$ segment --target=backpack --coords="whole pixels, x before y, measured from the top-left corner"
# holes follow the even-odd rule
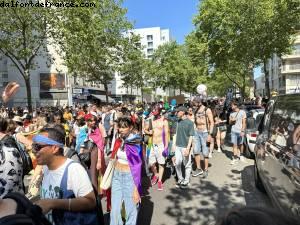
[[[75,161],[76,162],[80,163],[86,170],[88,169],[87,165],[83,161],[80,156],[76,151],[75,149],[71,147],[72,148],[68,147],[65,147],[64,150],[64,156]]]
[[[20,155],[22,160],[23,170],[23,176],[26,175],[28,175],[31,170],[33,170],[33,166],[31,158],[29,154],[25,149],[24,145],[18,142],[14,136],[10,136],[6,135],[0,142],[0,145],[3,145],[9,148],[13,148],[17,149]]]
[[[90,225],[100,225],[104,224],[103,212],[102,211],[101,204],[98,199],[97,200],[95,189],[94,191],[96,199],[96,205],[95,209],[89,211],[81,212],[73,212],[65,210],[58,210],[54,209],[52,212],[53,218],[56,225]],[[77,162],[71,161],[67,166],[64,172],[60,186],[60,199],[68,199],[75,198],[75,196],[72,190],[68,190],[67,188],[68,174],[68,169],[71,164]]]
[[[35,205],[23,195],[19,193],[15,192],[13,192],[8,194],[3,198],[6,199],[13,199],[17,204],[17,210],[16,214],[7,216],[0,218],[0,225],[51,225],[51,224],[42,213],[42,209],[39,206]]]

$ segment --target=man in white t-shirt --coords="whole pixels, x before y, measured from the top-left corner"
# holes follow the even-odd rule
[[[243,150],[243,145],[245,133],[246,125],[246,115],[245,111],[240,109],[239,106],[238,102],[234,100],[234,101],[231,102],[231,107],[233,112],[231,113],[229,118],[229,122],[232,126],[231,131],[231,139],[233,146],[233,158],[230,165],[234,165],[239,157],[241,161],[244,161]],[[238,154],[239,150],[240,152],[240,157]]]
[[[52,210],[58,210],[74,212],[90,211],[94,209],[96,205],[95,197],[92,185],[86,170],[78,163],[70,163],[73,161],[63,156],[63,151],[65,136],[61,129],[51,128],[46,128],[41,131],[41,133],[33,138],[33,151],[36,157],[38,165],[43,165],[43,179],[41,189],[41,199],[36,203],[42,208],[44,213],[52,224],[55,224],[52,215]],[[64,173],[68,166],[67,175],[67,189],[72,191],[75,197],[71,199],[62,199],[61,194],[61,184]]]

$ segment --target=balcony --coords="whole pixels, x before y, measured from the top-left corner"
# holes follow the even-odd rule
[[[282,66],[281,72],[282,74],[295,73],[300,73],[300,62],[299,64],[295,64],[287,65]]]
[[[300,59],[300,49],[295,49],[297,50],[292,51],[292,53],[288,55],[284,55],[280,58],[285,59]]]

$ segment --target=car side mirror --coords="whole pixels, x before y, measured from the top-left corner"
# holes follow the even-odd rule
[[[247,129],[254,129],[255,127],[255,119],[253,117],[249,117],[249,119],[248,117],[246,121],[247,125]]]

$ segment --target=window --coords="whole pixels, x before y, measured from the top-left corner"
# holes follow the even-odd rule
[[[152,41],[153,39],[153,35],[147,35],[147,41]]]
[[[148,55],[152,55],[153,53],[153,48],[149,48],[148,50],[147,48],[147,53]]]
[[[153,42],[148,42],[148,48],[153,48]]]
[[[8,83],[9,82],[3,82],[3,87],[6,87]]]
[[[165,41],[165,36],[162,36],[161,39],[163,41]]]
[[[2,78],[7,79],[8,78],[8,74],[4,73],[3,75],[2,73]]]

